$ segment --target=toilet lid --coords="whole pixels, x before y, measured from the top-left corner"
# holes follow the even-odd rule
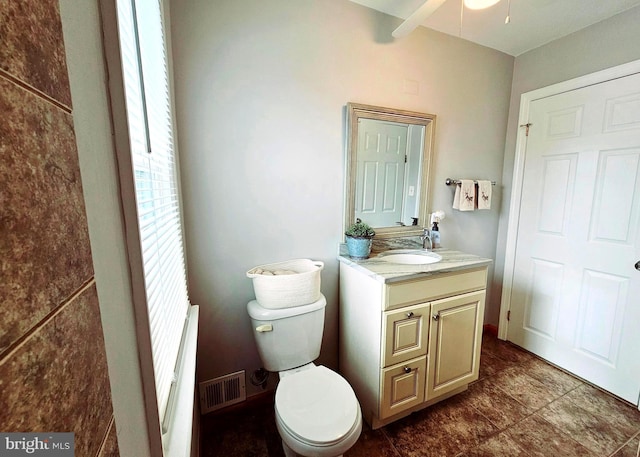
[[[321,445],[329,445],[340,440],[353,428],[358,416],[359,405],[352,389],[345,379],[336,373],[323,366],[318,366],[313,368],[282,378],[276,391],[275,404],[276,414],[280,416],[281,422],[292,435],[304,442]]]

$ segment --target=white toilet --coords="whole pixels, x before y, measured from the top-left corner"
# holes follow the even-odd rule
[[[279,373],[280,380],[275,397],[275,410],[276,422],[286,456],[325,457],[339,457],[356,443],[360,435],[362,427],[362,418],[359,404],[352,388],[339,374],[323,366],[317,366],[312,362],[319,356],[324,324],[325,297],[321,296],[315,303],[283,309],[265,309],[255,300],[248,303],[247,307],[253,326],[258,350],[265,369]]]

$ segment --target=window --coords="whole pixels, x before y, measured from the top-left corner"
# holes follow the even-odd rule
[[[176,379],[175,371],[178,364],[183,333],[190,306],[187,294],[176,155],[174,145],[173,123],[166,50],[163,29],[163,12],[159,0],[117,0],[118,31],[128,127],[132,174],[134,182],[138,231],[136,243],[141,255],[152,352],[154,378],[159,417],[163,424],[163,434],[166,430],[166,416],[170,413],[172,392]]]

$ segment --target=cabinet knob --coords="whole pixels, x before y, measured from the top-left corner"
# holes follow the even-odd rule
[[[406,373],[410,373],[412,370],[412,368],[407,366],[404,367],[404,372]]]
[[[414,313],[412,312],[408,312],[407,314],[406,312],[406,317],[409,318],[413,317],[414,315]]]
[[[434,314],[432,317],[434,321],[438,321],[440,317],[439,314]]]

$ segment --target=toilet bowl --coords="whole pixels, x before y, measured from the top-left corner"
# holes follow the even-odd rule
[[[359,437],[362,427],[362,418],[360,408],[353,390],[344,378],[326,367],[309,364],[302,368],[280,373],[281,379],[276,391],[275,402],[276,424],[283,442],[286,457],[302,456],[309,457],[335,457],[340,456],[355,444]]]
[[[283,443],[283,448],[287,457],[301,456],[306,457],[339,457],[357,442],[362,429],[362,417],[358,401],[353,390],[346,380],[337,373],[321,365],[317,366],[312,362],[319,356],[322,338],[326,300],[322,295],[317,302],[284,309],[266,309],[255,300],[248,303],[247,308],[254,330],[254,335],[260,357],[266,370],[278,373],[280,377],[275,396],[275,408],[276,424]]]

